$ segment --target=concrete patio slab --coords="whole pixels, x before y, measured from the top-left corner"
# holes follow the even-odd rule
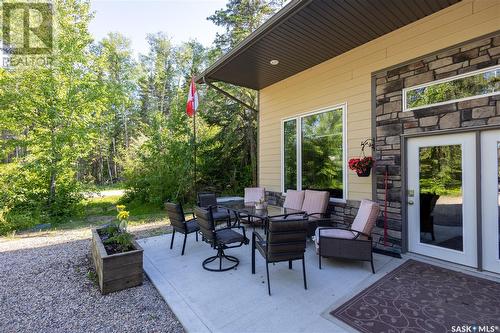
[[[323,269],[319,270],[313,243],[309,241],[306,253],[306,267],[308,291],[303,286],[301,263],[295,261],[293,269],[289,271],[287,262],[270,265],[271,297],[267,294],[264,259],[257,252],[256,261],[256,275],[251,274],[251,245],[225,251],[239,259],[240,263],[237,269],[225,272],[210,272],[203,269],[201,264],[204,259],[216,253],[207,243],[196,242],[193,234],[188,238],[185,255],[181,256],[182,237],[177,238],[172,250],[169,249],[171,235],[164,235],[139,240],[140,245],[144,248],[144,270],[188,332],[343,332],[351,330],[343,324],[325,315],[325,311],[338,301],[361,290],[402,263],[403,260],[375,254],[375,266],[377,273],[372,275],[369,263],[324,259]]]

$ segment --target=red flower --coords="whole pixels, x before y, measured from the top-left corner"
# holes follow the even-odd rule
[[[374,162],[373,158],[369,156],[370,157],[365,157],[361,159],[357,158],[350,159],[348,163],[350,169],[355,171],[358,173],[366,170],[371,168],[372,167]]]

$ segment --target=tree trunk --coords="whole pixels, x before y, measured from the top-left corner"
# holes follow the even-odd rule
[[[112,160],[113,162],[114,174],[116,180],[118,178],[118,174],[117,166],[115,158],[116,158],[116,141],[114,137],[112,138],[113,156]]]
[[[257,146],[255,134],[253,126],[253,119],[252,115],[248,116],[247,114],[246,128],[247,138],[249,147],[250,159],[252,174],[252,180],[253,186],[257,186],[258,182],[257,175]],[[250,112],[252,111],[247,111]]]
[[[49,207],[52,205],[55,200],[56,192],[56,179],[57,173],[55,169],[56,168],[51,168],[50,178],[49,193],[48,203]]]
[[[111,185],[113,182],[113,175],[111,167],[111,162],[108,154],[107,159],[108,175],[109,175],[110,183]]]
[[[130,147],[129,146],[129,141],[128,128],[126,114],[125,108],[123,106],[122,119],[124,127],[125,145],[126,148]]]

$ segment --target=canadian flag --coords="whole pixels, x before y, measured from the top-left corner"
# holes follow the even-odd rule
[[[189,117],[192,117],[195,113],[198,107],[198,95],[195,84],[194,79],[192,79],[191,82],[189,90],[186,108],[186,112]]]

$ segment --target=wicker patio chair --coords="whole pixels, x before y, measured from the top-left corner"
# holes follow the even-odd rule
[[[250,188],[244,188],[244,205],[253,205],[258,202],[265,200],[265,188],[259,187],[254,187]],[[255,231],[255,226],[264,226],[265,220],[260,218],[254,217],[250,217],[244,214],[239,214],[239,222],[246,224],[250,224]]]
[[[210,271],[226,271],[235,268],[239,263],[238,258],[225,254],[224,250],[241,246],[250,243],[245,233],[245,228],[242,226],[235,226],[217,229],[216,230],[211,207],[204,209],[200,207],[195,207],[195,213],[204,241],[210,244],[213,248],[217,250],[217,255],[205,259],[202,264],[203,268]],[[219,269],[206,266],[217,259],[219,259]],[[233,264],[228,267],[223,267],[223,259],[233,263]],[[242,234],[236,231],[234,230],[241,230]]]
[[[308,229],[307,233],[308,237],[312,237],[315,231],[318,226],[326,226],[331,224],[331,221],[327,215],[327,211],[330,197],[329,192],[325,191],[308,190],[302,191],[293,191],[289,190],[287,193],[287,197],[283,206],[286,208],[292,208],[302,210],[305,214],[298,214],[294,213],[290,214],[285,214],[280,216],[276,216],[275,219],[279,219],[283,220],[293,218],[298,218],[299,215],[308,219]],[[302,198],[302,202],[299,208],[300,199]],[[291,197],[288,203],[287,200],[290,195]]]
[[[268,294],[271,295],[269,275],[269,263],[288,261],[289,265],[289,269],[292,269],[292,262],[295,260],[302,260],[302,264],[304,284],[304,288],[307,289],[304,254],[306,249],[307,227],[307,219],[291,219],[286,221],[280,220],[269,220],[268,228],[265,241],[259,233],[253,231],[252,240],[252,274],[255,274],[255,250],[259,251],[266,261],[266,269],[268,290]]]
[[[197,233],[199,230],[196,219],[194,218],[187,220],[185,218],[185,214],[181,204],[166,202],[165,207],[166,211],[173,229],[171,240],[170,249],[172,249],[175,235],[176,231],[184,234],[184,239],[183,244],[182,251],[181,255],[184,255],[185,247],[186,243],[187,235],[191,233],[195,233],[196,237],[196,241],[198,241],[198,235]]]
[[[301,210],[303,205],[305,195],[305,191],[288,190],[286,194],[285,200],[283,204],[283,207],[297,210]]]
[[[373,273],[375,273],[373,261],[372,244],[371,232],[376,222],[380,209],[378,204],[369,200],[362,200],[357,214],[353,222],[350,226],[324,227],[318,227],[315,232],[315,240],[316,250],[319,257],[319,267],[321,270],[321,257],[331,257],[365,261],[370,261]]]

